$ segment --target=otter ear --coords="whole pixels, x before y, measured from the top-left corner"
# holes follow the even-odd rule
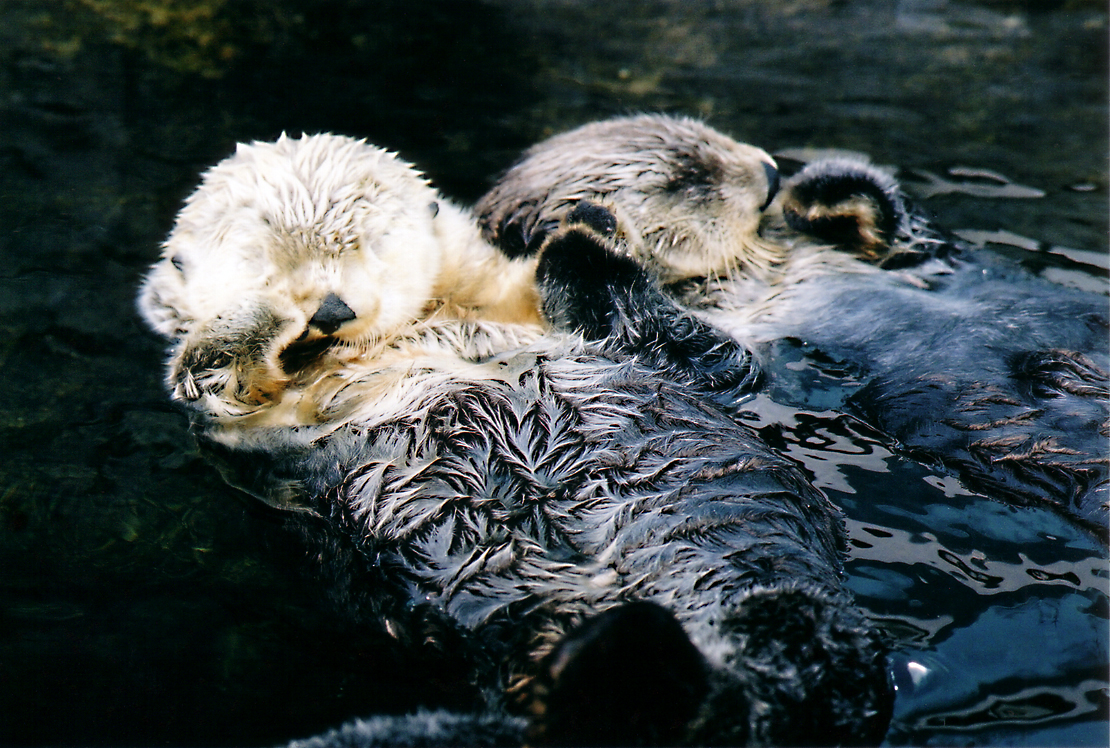
[[[791,228],[855,254],[868,261],[878,261],[884,258],[907,219],[906,202],[899,185],[892,177],[865,162],[846,159],[833,159],[813,162],[787,182],[781,198],[784,219]]]

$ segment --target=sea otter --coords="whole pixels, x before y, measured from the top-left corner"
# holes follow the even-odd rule
[[[750,176],[737,180],[724,165],[750,160],[751,149],[694,120],[645,114],[590,124],[535,145],[513,166],[475,206],[485,236],[514,257],[579,200],[601,202],[621,218],[628,235],[665,236],[664,220],[676,226],[668,241],[655,242],[648,260],[631,243],[625,252],[656,277],[668,296],[767,359],[789,346],[832,364],[855,388],[843,408],[889,435],[905,455],[955,471],[967,487],[989,497],[1018,504],[1048,504],[1105,537],[1107,529],[1107,441],[1109,434],[1107,298],[1053,284],[961,245],[929,224],[891,176],[861,160],[831,159],[813,163],[787,181],[762,214],[755,208],[770,196],[766,184]],[[694,252],[717,267],[699,277],[682,277],[671,268],[672,246],[675,267],[689,267]],[[729,218],[740,234],[719,231],[721,216],[745,204],[748,214]],[[609,172],[646,176],[614,182]],[[768,384],[779,397],[790,387]]]
[[[481,240],[474,219],[438,194],[414,168],[379,148],[341,136],[319,135],[244,146],[206,174],[182,211],[138,298],[142,316],[171,341],[167,381],[173,398],[189,409],[200,444],[232,483],[281,511],[302,537],[330,596],[348,615],[406,649],[449,648],[471,668],[468,681],[487,697],[469,713],[380,716],[321,740],[365,745],[490,743],[611,744],[875,744],[882,739],[893,708],[883,638],[843,587],[843,517],[791,461],[775,453],[742,424],[706,403],[705,391],[753,386],[748,352],[666,298],[637,263],[615,251],[626,242],[621,227],[605,210],[570,211],[531,257],[509,259]],[[611,335],[593,343],[574,333],[540,330],[539,308],[581,310],[576,274],[585,260],[604,272],[603,297],[637,314],[604,316]]]

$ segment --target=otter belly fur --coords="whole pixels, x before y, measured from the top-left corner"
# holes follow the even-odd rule
[[[647,115],[594,123],[533,146],[476,206],[485,236],[520,258],[522,216],[544,215],[551,226],[579,200],[596,201],[621,217],[628,234],[659,231],[649,223],[637,223],[639,206],[665,202],[664,216],[682,225],[673,254],[687,267],[691,247],[710,265],[701,276],[676,280],[664,243],[647,262],[628,251],[679,303],[765,358],[776,345],[793,340],[819,357],[831,358],[861,384],[844,407],[891,437],[904,455],[955,470],[968,489],[1015,504],[1048,504],[1103,536],[1107,533],[1107,444],[1110,428],[1107,298],[1063,287],[973,252],[942,235],[911,207],[894,178],[863,162],[836,159],[813,163],[786,182],[762,215],[752,209],[767,194],[753,169],[741,180],[719,165],[747,159],[751,149],[688,119]],[[743,202],[735,194],[746,188],[750,213],[744,237],[715,231],[720,213]],[[615,186],[605,169],[619,163],[621,173],[652,175]],[[680,180],[682,190],[665,187]],[[684,244],[687,235],[703,239]]]
[[[705,404],[698,382],[716,383],[720,370],[751,369],[744,350],[665,298],[655,310],[656,290],[625,257],[614,256],[604,213],[568,218],[545,239],[540,257],[507,258],[479,239],[476,223],[436,193],[409,165],[365,143],[333,135],[246,146],[207,173],[181,214],[139,297],[140,311],[171,342],[167,382],[174,398],[188,406],[201,444],[231,482],[281,511],[304,538],[332,600],[363,625],[377,628],[400,648],[453,647],[472,669],[470,680],[488,697],[471,713],[376,717],[319,739],[315,744],[424,745],[540,743],[869,744],[882,740],[893,707],[882,638],[852,601],[841,580],[845,536],[840,514],[792,462],[776,454],[746,427]],[[582,244],[613,266],[608,290],[633,309],[606,343],[539,329],[539,304],[577,286],[563,274],[578,267]],[[749,388],[753,380],[747,370],[727,386]],[[692,340],[688,356],[669,355]]]

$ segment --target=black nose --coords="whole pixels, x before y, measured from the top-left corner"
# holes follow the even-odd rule
[[[326,335],[333,333],[346,322],[356,318],[356,313],[335,294],[331,292],[323,301],[318,309],[309,321],[310,325],[314,326]]]
[[[765,210],[770,204],[778,192],[780,184],[780,178],[778,170],[774,165],[767,162],[762,162],[768,183],[768,191],[766,199],[760,210]]]

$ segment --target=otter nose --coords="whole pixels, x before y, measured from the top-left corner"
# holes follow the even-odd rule
[[[356,313],[334,293],[329,293],[318,309],[309,321],[309,324],[315,327],[325,334],[330,335],[346,322],[356,318]]]
[[[760,209],[762,211],[768,207],[778,192],[780,184],[780,176],[777,167],[772,163],[763,160],[762,165],[764,169],[768,184],[768,190],[766,199]]]

